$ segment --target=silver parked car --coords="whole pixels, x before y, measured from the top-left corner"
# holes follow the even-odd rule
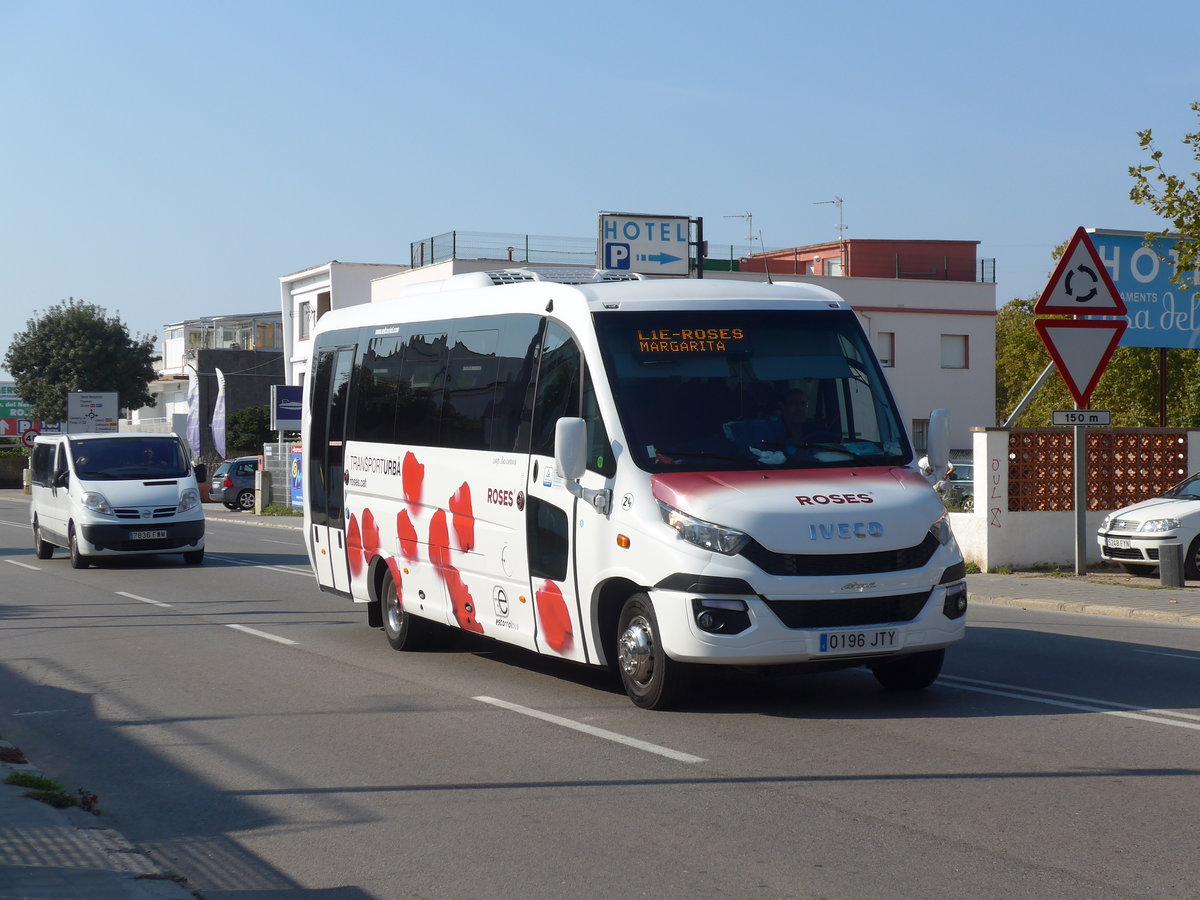
[[[212,499],[221,502],[229,509],[253,510],[255,505],[255,477],[259,464],[259,458],[255,456],[247,456],[224,461],[216,470],[211,480],[210,493]]]

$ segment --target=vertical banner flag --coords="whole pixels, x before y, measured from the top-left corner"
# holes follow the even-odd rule
[[[215,368],[218,385],[218,391],[211,426],[215,450],[223,460],[226,455],[226,410],[225,387],[225,376],[220,368]]]
[[[187,399],[187,421],[185,439],[190,448],[194,458],[198,458],[200,454],[199,401],[199,383],[198,374],[194,366],[188,365],[186,369],[189,383]]]

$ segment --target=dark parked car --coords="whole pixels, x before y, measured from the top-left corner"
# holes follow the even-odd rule
[[[211,499],[221,502],[229,509],[253,510],[255,505],[255,475],[259,465],[259,457],[243,457],[224,461],[216,470],[211,481]]]

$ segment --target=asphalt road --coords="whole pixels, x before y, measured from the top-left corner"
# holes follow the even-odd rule
[[[316,591],[297,531],[221,519],[210,524],[207,560],[198,568],[171,557],[75,571],[62,553],[44,562],[33,557],[24,504],[0,501],[0,732],[61,782],[99,794],[103,821],[182,874],[205,899],[523,897],[1121,898],[1194,896],[1200,845],[1200,629],[996,606],[973,606],[968,639],[949,653],[944,677],[916,696],[885,693],[865,671],[771,678],[730,671],[710,678],[692,707],[672,714],[637,710],[608,675],[466,639],[447,653],[395,654],[358,607]]]

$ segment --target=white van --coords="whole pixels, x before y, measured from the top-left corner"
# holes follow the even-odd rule
[[[194,470],[182,441],[176,434],[107,433],[39,436],[34,445],[30,463],[32,487],[31,520],[36,555],[40,559],[50,559],[56,546],[68,549],[73,568],[86,568],[94,557],[182,553],[186,564],[200,564],[204,554],[204,515]]]

